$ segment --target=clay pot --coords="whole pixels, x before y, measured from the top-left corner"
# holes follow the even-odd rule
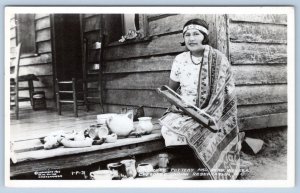
[[[153,129],[153,125],[151,121],[152,118],[150,117],[142,117],[138,118],[139,121],[138,126],[138,130],[146,134],[150,134],[151,133]]]
[[[121,163],[125,165],[126,175],[128,179],[132,179],[136,177],[137,173],[135,163],[136,165],[136,160],[132,159],[127,159],[129,160],[123,160],[119,163]]]

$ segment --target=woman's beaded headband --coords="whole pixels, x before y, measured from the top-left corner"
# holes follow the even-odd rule
[[[204,27],[200,25],[192,24],[189,25],[184,27],[183,31],[183,35],[187,30],[192,29],[196,29],[208,35],[208,30]]]

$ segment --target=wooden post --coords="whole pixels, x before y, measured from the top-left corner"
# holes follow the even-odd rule
[[[217,35],[216,39],[217,43],[217,47],[216,48],[224,54],[225,54],[228,59],[229,59],[229,55],[228,40],[229,42],[228,33],[227,16],[226,14],[221,14],[223,15],[217,15],[216,18],[216,35]]]
[[[100,105],[101,113],[104,113],[103,102],[103,81],[102,83],[103,75],[103,71],[105,67],[104,58],[104,50],[106,38],[104,34],[102,34],[101,41],[100,59],[100,64],[98,80],[98,85],[99,97],[99,101]]]
[[[55,90],[56,94],[56,101],[57,107],[58,115],[61,115],[61,106],[60,102],[59,89],[58,81],[57,77],[55,81],[56,87],[56,92]]]

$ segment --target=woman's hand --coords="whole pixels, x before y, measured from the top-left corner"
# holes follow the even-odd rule
[[[177,89],[179,88],[180,84],[179,82],[176,82],[171,79],[169,81],[169,85],[168,85],[172,90],[176,92]]]

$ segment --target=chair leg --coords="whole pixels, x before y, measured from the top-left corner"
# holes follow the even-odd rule
[[[60,100],[59,93],[56,93],[56,101],[57,107],[58,115],[61,115],[61,107]]]
[[[16,118],[18,121],[19,117],[19,108],[18,99],[15,99],[15,110]],[[17,97],[18,96],[14,97],[17,98]]]
[[[16,85],[15,90],[15,111],[17,121],[19,118],[19,101],[18,103],[19,98],[18,95],[19,97],[18,92],[18,85]],[[18,84],[17,82],[16,84]]]
[[[28,80],[29,94],[31,106],[33,105],[33,93],[34,91],[33,80]]]
[[[74,113],[75,117],[78,117],[77,101],[77,97],[76,86],[76,79],[73,78],[72,81],[73,98],[73,103]]]
[[[90,111],[89,110],[89,106],[87,96],[87,86],[85,81],[83,86],[85,87],[83,87],[84,99],[84,103],[86,108],[86,112]]]

